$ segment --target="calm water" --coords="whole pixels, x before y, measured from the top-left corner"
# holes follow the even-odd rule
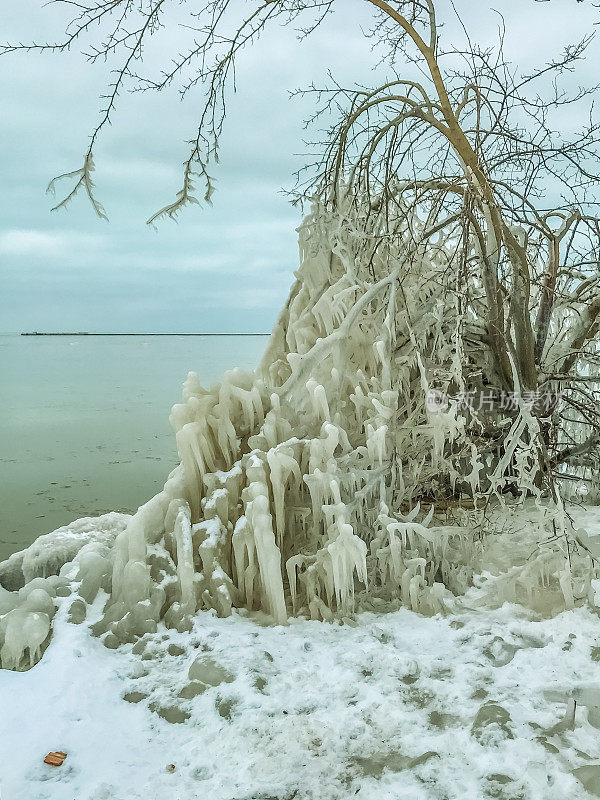
[[[251,369],[257,365],[268,340],[265,336],[133,337],[30,337],[0,335],[0,560],[31,543],[36,537],[82,516],[99,514],[111,510],[132,511],[161,489],[167,474],[177,463],[174,435],[167,421],[171,406],[181,398],[181,385],[190,369],[197,372],[204,386],[220,379],[223,372],[236,366]]]

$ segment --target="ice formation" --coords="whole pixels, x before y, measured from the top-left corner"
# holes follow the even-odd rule
[[[235,606],[264,612],[278,624],[294,613],[325,620],[369,603],[396,600],[421,613],[445,613],[470,584],[487,525],[479,512],[459,511],[463,518],[448,525],[439,514],[446,498],[462,494],[476,499],[484,492],[504,503],[503,490],[516,473],[521,487],[539,500],[540,491],[531,479],[535,419],[523,405],[511,421],[502,457],[491,446],[482,447],[474,409],[469,420],[455,402],[428,404],[432,389],[450,394],[478,387],[481,356],[474,357],[481,325],[476,316],[465,312],[452,285],[443,241],[414,248],[415,228],[424,224],[415,213],[398,217],[395,236],[380,244],[384,223],[373,210],[361,218],[316,206],[299,229],[301,265],[259,368],[254,373],[235,369],[210,388],[203,388],[196,374],[190,372],[170,417],[181,461],[160,492],[128,519],[114,541],[92,536],[82,548],[47,545],[43,570],[29,554],[13,557],[11,567],[0,568],[0,579],[9,590],[0,594],[0,641],[2,665],[14,669],[36,660],[48,632],[52,591],[76,582],[79,602],[91,603],[102,589],[107,595],[102,619],[91,628],[110,648],[156,631],[159,621],[180,631],[189,629],[196,610],[211,608],[227,616]],[[543,507],[539,501],[540,530],[556,533],[534,558],[491,577],[482,591],[503,599],[533,602],[550,587],[559,607],[573,605],[573,581],[579,580],[577,597],[590,592],[589,569],[579,574],[574,552],[566,559],[561,537],[565,517],[560,501]],[[44,582],[29,593],[32,578]]]

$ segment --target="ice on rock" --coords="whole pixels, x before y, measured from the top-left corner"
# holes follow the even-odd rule
[[[153,701],[148,705],[149,709],[157,714],[168,723],[173,724],[183,724],[189,719],[190,715],[187,711],[175,705],[163,706]]]
[[[51,620],[55,612],[55,607],[51,597],[43,588],[35,588],[30,592],[29,592],[25,601],[20,608],[26,609],[24,610],[44,613]]]
[[[6,669],[25,669],[34,665],[41,656],[41,649],[47,638],[56,609],[54,599],[66,582],[57,576],[51,576],[47,578],[35,577],[17,591],[10,592],[0,587],[0,663]]]
[[[14,670],[33,666],[41,656],[41,647],[47,638],[50,631],[50,618],[46,613],[16,609],[9,613],[0,620],[0,640],[2,644],[0,651],[0,660],[4,668]]]
[[[77,598],[70,604],[68,620],[73,624],[81,624],[86,619],[87,611],[86,603],[80,598]]]
[[[83,518],[40,537],[25,550],[14,554],[8,559],[0,564],[0,585],[9,590],[17,590],[37,577],[45,578],[58,574],[63,566],[73,561],[79,551],[91,541],[106,548],[110,548],[116,537],[126,526],[130,516],[114,512],[93,518]]]
[[[234,676],[211,657],[202,655],[195,659],[190,666],[188,672],[188,679],[193,682],[196,681],[209,686],[216,686],[222,683],[230,683],[234,680]]]
[[[192,680],[182,688],[178,694],[178,697],[185,699],[193,699],[206,691],[207,685],[196,680]]]
[[[593,764],[585,764],[573,770],[573,774],[583,786],[588,793],[595,796],[600,797],[600,763],[595,763]]]
[[[0,585],[0,617],[12,611],[19,603],[19,597],[17,592],[9,592]]]
[[[472,735],[482,744],[496,744],[505,739],[510,739],[514,738],[510,725],[511,720],[509,712],[498,704],[490,701],[483,704],[478,711],[471,728]]]

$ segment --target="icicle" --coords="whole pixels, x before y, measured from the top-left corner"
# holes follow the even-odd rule
[[[267,459],[270,469],[270,476],[274,499],[277,540],[277,544],[281,548],[285,526],[284,501],[287,482],[292,475],[299,484],[301,480],[301,476],[299,466],[294,456],[293,448],[291,446],[279,445],[275,448],[271,448],[267,454]]]
[[[245,513],[253,533],[266,608],[278,624],[286,621],[287,615],[285,604],[281,571],[281,553],[275,542],[275,537],[272,526],[272,518],[269,512],[269,502],[268,491],[263,467],[257,465],[254,470],[256,477],[263,480],[253,480],[245,491],[246,501]]]
[[[181,605],[184,613],[194,613],[196,609],[196,602],[194,586],[194,566],[190,510],[187,503],[180,507],[176,519],[174,528],[177,550],[177,570],[181,594]]]
[[[332,562],[334,583],[338,607],[344,611],[352,611],[354,600],[354,572],[356,572],[358,579],[367,585],[367,577],[366,560],[367,546],[360,538],[355,535],[350,524],[344,523],[339,526],[339,536],[327,546]]]

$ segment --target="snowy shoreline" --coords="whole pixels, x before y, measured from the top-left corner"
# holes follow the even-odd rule
[[[517,606],[447,617],[424,618],[404,609],[385,615],[361,614],[350,624],[292,620],[289,626],[264,627],[238,613],[221,620],[210,611],[198,613],[192,633],[180,634],[160,626],[158,634],[147,637],[142,661],[129,644],[111,652],[89,634],[87,626],[68,623],[66,598],[60,602],[53,639],[41,662],[27,673],[0,671],[0,694],[2,698],[0,786],[3,800],[34,797],[38,800],[63,800],[66,796],[92,800],[166,800],[210,797],[216,800],[271,798],[456,798],[476,800],[483,797],[554,799],[590,797],[570,771],[599,759],[598,711],[578,705],[574,730],[552,735],[548,732],[565,714],[567,695],[598,680],[598,617],[582,607],[545,621]],[[225,666],[234,678],[185,701],[178,696],[199,653]],[[63,767],[53,768],[41,763],[48,750],[63,750],[69,754]],[[176,705],[188,717],[184,724],[169,724],[157,712]],[[104,596],[94,603],[93,614],[99,617]]]
[[[209,797],[213,800],[384,798],[480,800],[486,798],[553,800],[590,798],[581,782],[599,781],[600,684],[599,680],[600,640],[597,612],[584,606],[546,619],[520,606],[505,603],[500,609],[468,609],[446,616],[425,617],[403,608],[383,614],[363,613],[326,623],[291,617],[287,626],[271,626],[266,615],[239,610],[223,620],[212,611],[198,611],[190,631],[181,633],[159,624],[157,633],[110,650],[88,628],[101,618],[107,595],[102,589],[80,625],[68,620],[73,596],[57,597],[52,639],[41,661],[28,672],[0,671],[0,795],[3,800],[64,800],[66,796],[90,800],[186,800]],[[62,530],[64,545],[80,536],[79,545],[104,525],[106,544],[127,522],[125,515],[111,515],[111,519],[81,520]],[[228,675],[200,687],[188,672],[196,660],[208,659]],[[554,728],[569,711],[568,698],[578,699],[573,730]],[[50,750],[63,750],[69,755],[61,768],[42,763]],[[27,563],[27,551],[12,558],[22,568]],[[595,525],[598,511],[590,509],[588,521]]]

